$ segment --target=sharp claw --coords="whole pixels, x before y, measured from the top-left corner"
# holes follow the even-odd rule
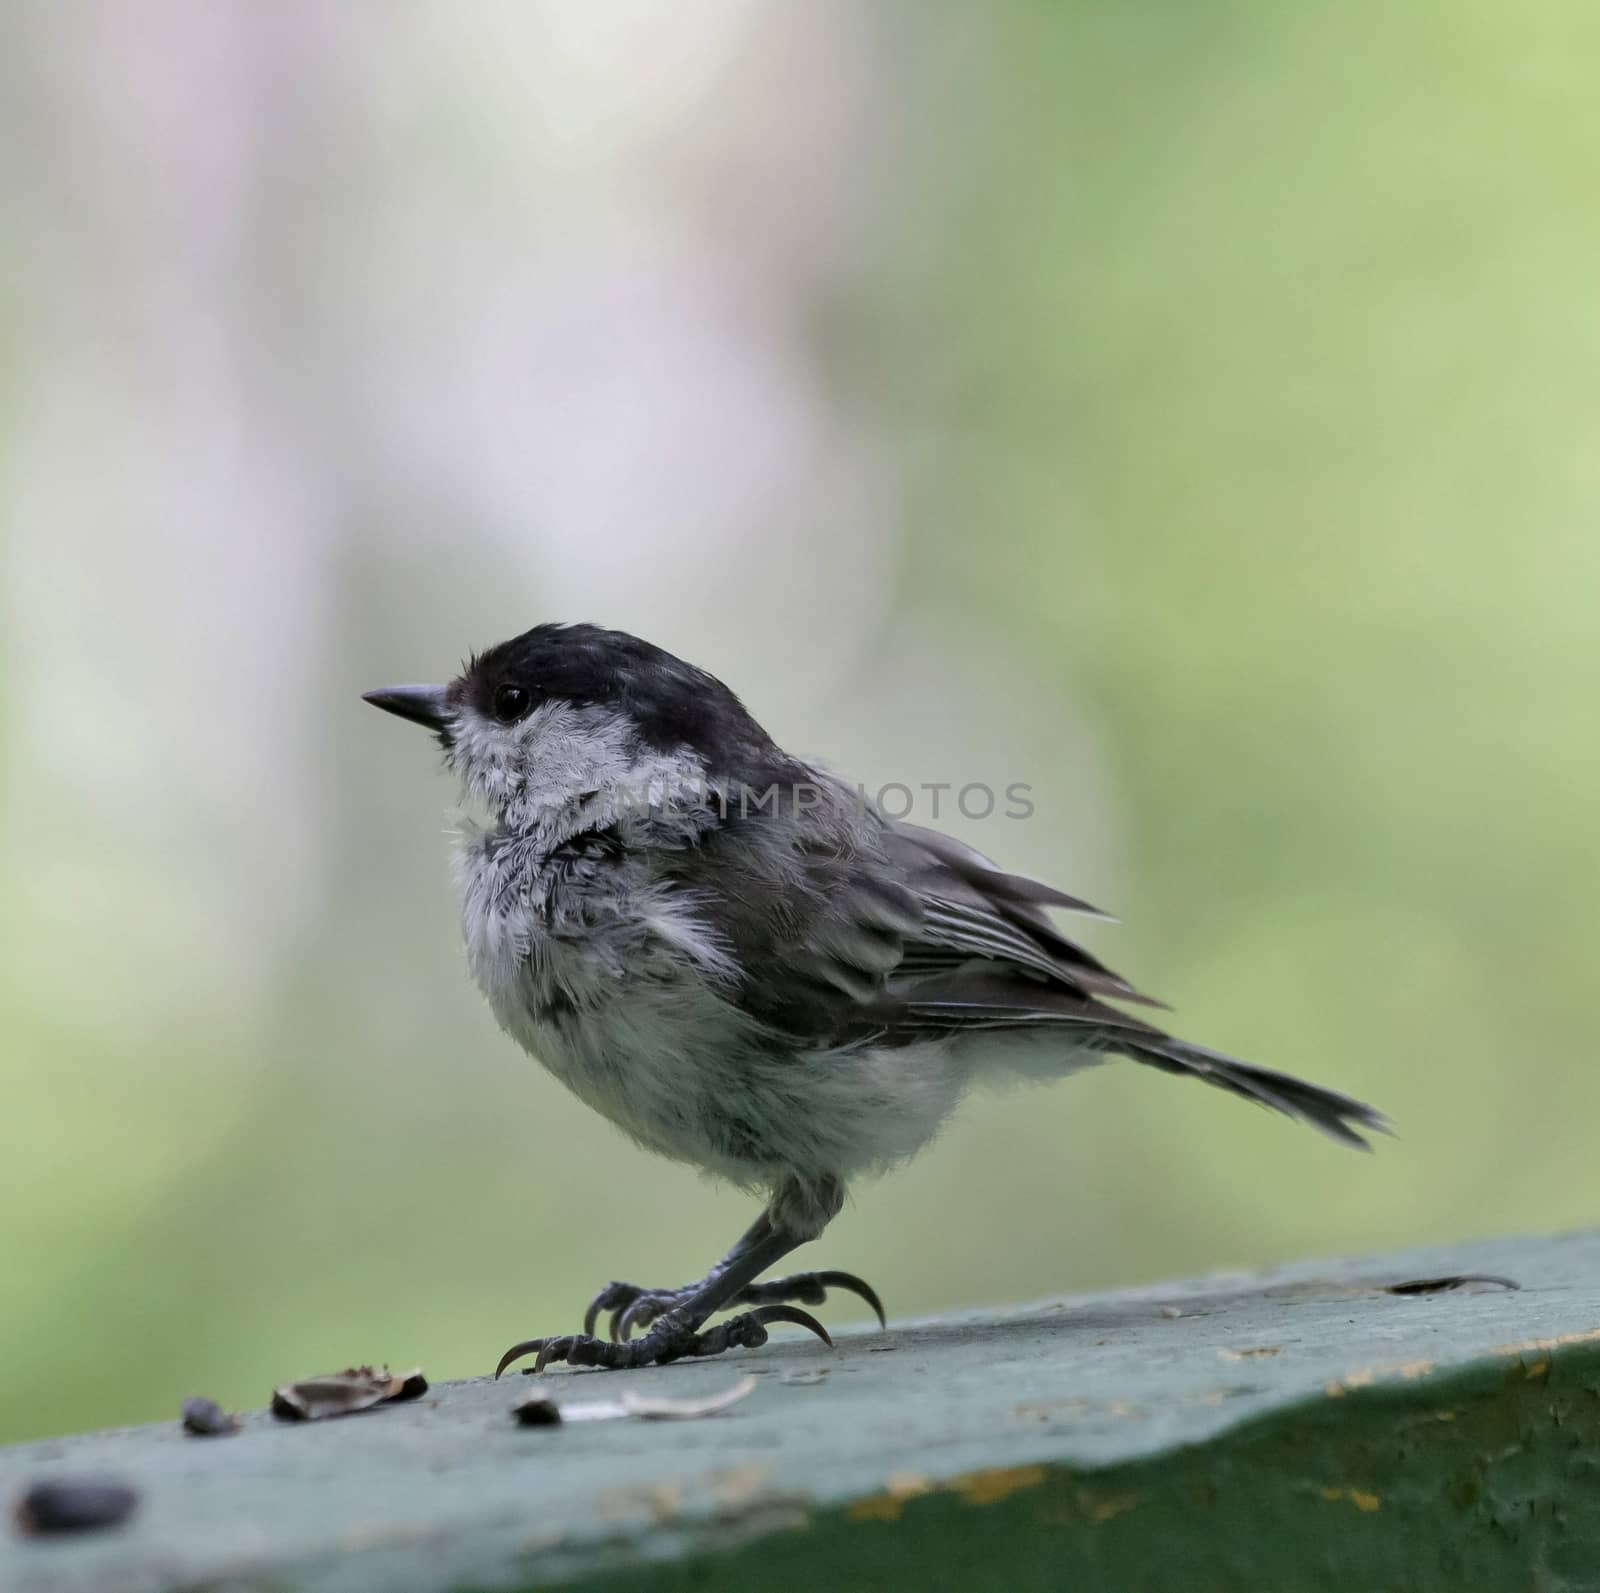
[[[589,1303],[584,1316],[584,1334],[593,1338],[598,1318],[603,1312],[612,1311],[613,1333],[617,1313],[626,1308],[641,1292],[637,1286],[613,1280],[595,1294]]]
[[[833,1341],[822,1323],[808,1312],[797,1307],[786,1305],[774,1305],[760,1308],[747,1314],[763,1327],[773,1323],[785,1322],[808,1329],[831,1348]]]
[[[764,1342],[766,1325],[781,1323],[802,1327],[832,1348],[834,1342],[824,1325],[811,1313],[783,1300],[758,1307],[718,1328],[682,1341],[669,1335],[660,1345],[638,1341],[638,1356],[619,1357],[612,1347],[632,1343],[635,1330],[651,1330],[688,1291],[662,1291],[614,1282],[599,1291],[586,1306],[582,1334],[523,1340],[505,1352],[494,1371],[497,1379],[517,1360],[532,1353],[537,1358],[525,1371],[536,1376],[555,1361],[574,1366],[611,1366],[663,1364],[684,1354],[717,1353],[739,1342],[748,1345]],[[873,1310],[882,1329],[887,1326],[886,1314],[877,1292],[866,1281],[846,1271],[825,1271],[754,1286],[746,1299],[790,1289],[790,1298],[822,1305],[830,1288],[853,1292]],[[608,1341],[596,1338],[595,1329],[602,1315],[609,1312]],[[739,1338],[740,1324],[752,1337]],[[689,1343],[703,1344],[705,1348],[689,1348]]]
[[[662,1314],[654,1297],[649,1294],[642,1294],[624,1309],[619,1320],[619,1342],[628,1342],[636,1327],[646,1327]]]
[[[864,1280],[855,1275],[840,1271],[827,1271],[816,1274],[817,1281],[825,1287],[834,1287],[854,1292],[872,1308],[879,1322],[880,1329],[887,1329],[886,1313],[877,1292]]]
[[[496,1381],[510,1364],[523,1356],[536,1350],[541,1351],[548,1340],[540,1339],[531,1339],[514,1345],[503,1354],[498,1363],[494,1375]],[[540,1369],[542,1369],[543,1361],[541,1356]]]
[[[685,1355],[715,1355],[735,1346],[758,1347],[767,1341],[767,1326],[783,1322],[804,1328],[832,1348],[833,1342],[824,1325],[809,1312],[788,1304],[776,1304],[749,1311],[699,1335],[679,1327],[667,1332],[656,1326],[627,1353],[591,1335],[567,1335],[523,1341],[504,1353],[495,1371],[496,1379],[518,1358],[535,1352],[534,1365],[523,1370],[538,1376],[553,1362],[563,1362],[572,1367],[621,1367],[666,1364]]]

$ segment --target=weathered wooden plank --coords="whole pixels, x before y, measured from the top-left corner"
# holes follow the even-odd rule
[[[1227,1276],[848,1333],[834,1352],[798,1339],[712,1361],[631,1374],[556,1373],[545,1380],[559,1397],[612,1397],[623,1387],[684,1397],[706,1395],[753,1371],[758,1390],[735,1410],[692,1424],[613,1422],[524,1430],[507,1413],[530,1379],[443,1384],[422,1402],[304,1427],[255,1413],[236,1437],[196,1440],[170,1423],[0,1449],[0,1495],[11,1501],[36,1478],[89,1474],[135,1482],[143,1501],[130,1525],[64,1542],[0,1537],[0,1587],[11,1593],[169,1593],[176,1589],[431,1593],[569,1585],[602,1588],[1031,1587],[1335,1587],[1600,1586],[1600,1235],[1585,1233]],[[1524,1286],[1403,1296],[1381,1285],[1462,1272],[1509,1274]]]

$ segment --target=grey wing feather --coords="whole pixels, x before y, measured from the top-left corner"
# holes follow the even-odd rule
[[[1007,874],[982,853],[947,834],[902,821],[887,821],[890,851],[899,857],[915,874],[937,864],[939,873],[962,879],[986,895],[1024,908],[1033,907],[1038,921],[1049,924],[1037,908],[1050,906],[1114,922],[1113,916],[1076,897],[1026,876]]]
[[[1007,979],[971,968],[940,978],[912,981],[904,990],[889,989],[897,1025],[915,1037],[930,1037],[977,1028],[1022,1030],[1053,1027],[1073,1036],[1081,1049],[1116,1053],[1172,1073],[1195,1077],[1249,1100],[1305,1122],[1343,1144],[1368,1149],[1357,1128],[1387,1132],[1384,1115],[1350,1096],[1177,1039],[1094,999],[1036,981]]]
[[[866,811],[854,815],[841,807],[800,814],[743,815],[704,836],[693,856],[665,860],[669,873],[675,865],[685,887],[715,903],[714,921],[743,977],[737,1000],[745,1011],[784,1037],[828,1047],[864,1037],[881,1026],[874,1009],[891,974],[901,965],[908,943],[921,931],[922,909],[917,895],[885,861],[877,845],[878,819]]]
[[[882,819],[869,809],[833,805],[802,813],[745,815],[705,837],[683,872],[683,883],[716,899],[715,919],[744,975],[741,1006],[786,1033],[831,1045],[882,1031],[895,1003],[890,994],[974,968],[1024,990],[1041,981],[1039,988],[1160,1006],[1055,929],[1041,903],[1093,912],[1084,902],[1026,877],[1004,873],[979,853],[939,833]]]
[[[1155,1008],[1166,1004],[1144,994],[1054,928],[1044,909],[1045,905],[1106,917],[1086,903],[1027,877],[1005,873],[978,852],[940,833],[904,823],[889,823],[885,848],[918,893],[924,912],[923,930],[908,950],[901,972],[939,973],[972,958],[997,959],[1063,981],[1073,988]]]
[[[694,866],[694,886],[718,896],[718,918],[745,978],[738,1002],[748,1013],[790,1040],[822,1048],[865,1040],[891,1045],[989,1030],[1058,1032],[1072,1050],[1117,1053],[1170,1072],[1196,1077],[1308,1123],[1346,1144],[1366,1146],[1356,1128],[1385,1129],[1383,1115],[1353,1098],[1176,1039],[1105,1000],[1160,1006],[1054,928],[1047,907],[1094,912],[1087,904],[1032,879],[1004,873],[982,855],[947,836],[861,811],[847,817],[825,810],[760,819],[781,829],[750,830],[748,817],[705,838]]]

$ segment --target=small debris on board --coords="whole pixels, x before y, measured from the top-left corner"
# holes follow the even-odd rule
[[[564,1420],[561,1406],[555,1399],[543,1394],[529,1396],[519,1401],[511,1407],[511,1415],[518,1424],[525,1427],[560,1426]],[[574,1419],[583,1419],[574,1415]]]
[[[1488,1285],[1511,1291],[1520,1291],[1520,1284],[1506,1276],[1485,1274],[1462,1274],[1415,1280],[1382,1286],[1383,1292],[1403,1296],[1414,1296],[1453,1291],[1472,1284]]]
[[[181,1424],[185,1431],[194,1436],[208,1437],[229,1435],[239,1432],[238,1417],[227,1412],[216,1402],[206,1397],[196,1396],[185,1400],[181,1408]]]
[[[1175,1319],[1179,1318],[1184,1314],[1180,1308],[1172,1305],[1161,1306],[1159,1314],[1162,1318],[1169,1319]]]
[[[428,1391],[428,1384],[420,1369],[394,1375],[387,1367],[350,1367],[341,1372],[307,1378],[275,1388],[270,1407],[274,1416],[291,1421],[317,1420],[351,1414],[389,1403],[405,1402],[419,1398]]]
[[[544,1393],[520,1401],[511,1408],[513,1419],[521,1426],[551,1426],[579,1422],[619,1419],[668,1420],[692,1420],[717,1414],[747,1397],[758,1386],[755,1376],[747,1376],[717,1395],[697,1400],[672,1399],[624,1392],[618,1400],[558,1402]]]
[[[127,1519],[138,1503],[138,1494],[133,1488],[122,1483],[100,1479],[58,1479],[36,1483],[28,1489],[16,1506],[15,1517],[20,1531],[30,1535],[67,1534],[101,1529],[118,1525]]]

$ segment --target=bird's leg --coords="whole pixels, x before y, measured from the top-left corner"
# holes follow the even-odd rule
[[[591,1300],[585,1315],[584,1334],[593,1335],[601,1312],[611,1312],[607,1336],[614,1342],[627,1342],[636,1329],[644,1329],[669,1312],[685,1306],[727,1278],[730,1269],[737,1267],[751,1280],[718,1302],[714,1311],[734,1307],[825,1303],[830,1287],[855,1292],[871,1306],[882,1327],[887,1323],[878,1293],[860,1277],[839,1270],[802,1273],[759,1284],[753,1281],[771,1260],[753,1272],[742,1265],[751,1251],[765,1247],[772,1233],[790,1233],[795,1246],[819,1235],[843,1204],[843,1188],[836,1178],[811,1181],[792,1179],[779,1186],[767,1210],[707,1276],[699,1282],[675,1288],[649,1288],[624,1282],[612,1282]],[[785,1252],[767,1251],[776,1258]]]
[[[782,1321],[804,1326],[830,1344],[828,1333],[814,1317],[786,1302],[822,1303],[829,1287],[851,1288],[866,1298],[883,1321],[882,1308],[870,1286],[848,1274],[832,1272],[802,1274],[758,1286],[755,1280],[798,1246],[816,1237],[842,1205],[843,1188],[835,1179],[810,1182],[791,1179],[779,1188],[765,1211],[702,1281],[677,1289],[652,1290],[625,1283],[611,1283],[594,1298],[586,1312],[584,1333],[530,1340],[516,1345],[503,1356],[496,1375],[524,1354],[537,1354],[533,1372],[557,1360],[573,1365],[618,1368],[662,1363],[686,1356],[715,1354],[736,1346],[755,1347],[767,1341],[767,1326]],[[736,1304],[756,1307],[710,1329],[704,1326],[711,1316]],[[594,1335],[600,1313],[611,1311],[609,1340]],[[640,1339],[629,1337],[635,1327],[647,1328]]]
[[[663,1292],[672,1304],[658,1315],[642,1338],[626,1341],[601,1339],[590,1332],[533,1339],[515,1345],[501,1358],[496,1375],[524,1355],[535,1354],[534,1373],[552,1362],[564,1361],[573,1366],[631,1367],[666,1362],[686,1355],[718,1353],[737,1344],[753,1346],[765,1343],[767,1322],[785,1320],[807,1327],[827,1341],[826,1330],[807,1313],[783,1305],[769,1306],[731,1319],[709,1332],[700,1331],[708,1319],[731,1301],[745,1286],[804,1241],[774,1225],[769,1208],[703,1280],[680,1291]],[[619,1298],[618,1285],[611,1285],[597,1299]],[[589,1328],[602,1306],[592,1306],[585,1325]]]

